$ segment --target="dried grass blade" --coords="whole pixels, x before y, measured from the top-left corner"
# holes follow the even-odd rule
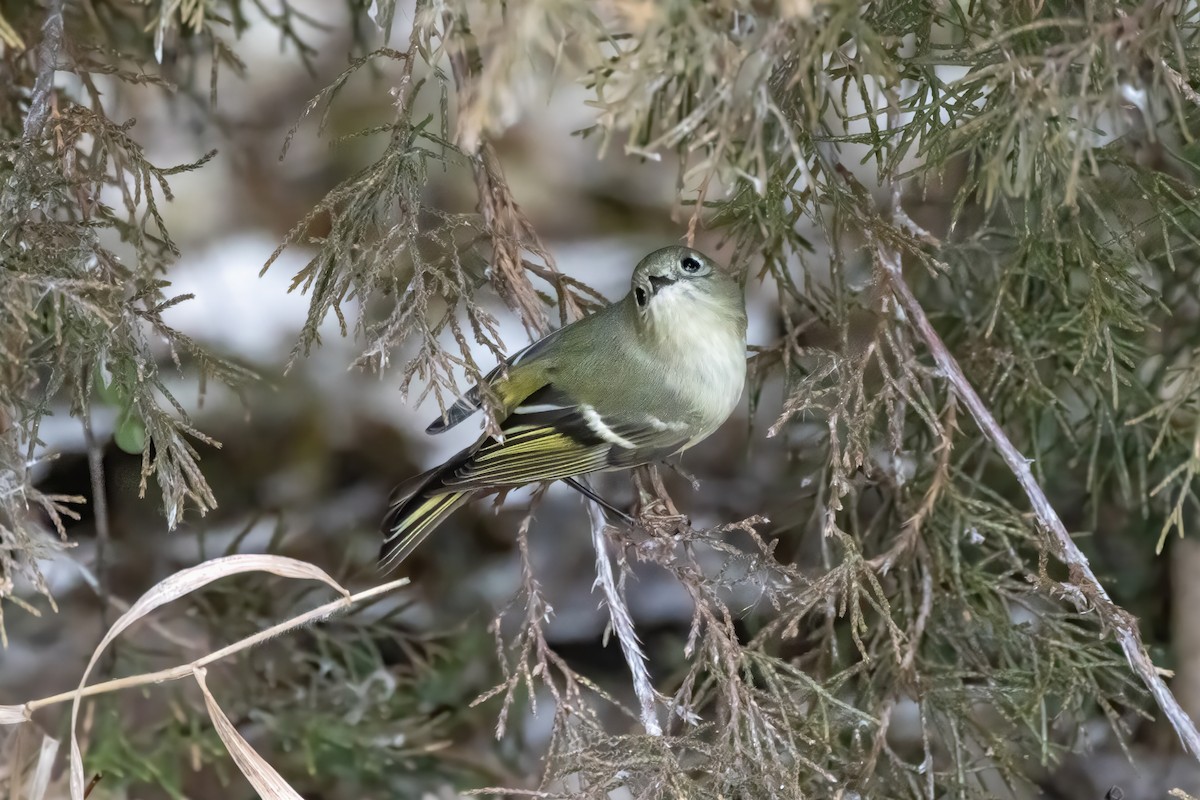
[[[239,554],[212,559],[169,576],[142,595],[110,628],[94,651],[82,676],[72,704],[70,748],[70,790],[72,800],[84,800],[84,784],[82,758],[76,731],[82,691],[92,670],[105,649],[120,633],[157,608],[203,587],[220,578],[246,572],[266,572],[286,577],[319,580],[329,585],[345,597],[350,597],[349,592],[321,569],[306,562],[280,556],[257,554]]]
[[[29,720],[29,713],[25,705],[0,705],[0,725],[5,725],[20,724]]]
[[[208,688],[205,681],[206,669],[198,668],[192,671],[202,692],[208,712],[218,734],[241,772],[264,800],[303,800],[302,796],[262,757],[253,748],[237,730],[224,713]]]
[[[47,735],[43,735],[37,763],[27,796],[27,800],[44,800],[50,783],[56,758],[60,747],[59,741]]]
[[[0,782],[6,781],[8,785],[7,800],[20,800],[25,778],[25,770],[26,752],[30,747],[30,741],[33,737],[33,726],[18,729],[16,733],[10,740],[7,747],[0,754]]]

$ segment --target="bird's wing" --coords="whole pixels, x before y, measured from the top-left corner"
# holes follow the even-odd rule
[[[427,426],[426,434],[439,434],[455,426],[471,416],[482,407],[482,396],[479,384],[475,384],[441,415]],[[493,383],[500,375],[504,368],[511,368],[534,357],[556,339],[562,329],[558,329],[516,352],[485,375],[482,382],[488,384]],[[503,397],[507,401],[511,398]]]
[[[501,427],[503,439],[489,437],[441,474],[440,483],[449,490],[521,485],[532,482],[554,480],[612,468],[634,466],[665,457],[679,450],[689,440],[689,426],[682,420],[663,420],[640,411],[617,419],[604,416],[589,404],[577,402],[550,383],[523,400],[504,421]]]

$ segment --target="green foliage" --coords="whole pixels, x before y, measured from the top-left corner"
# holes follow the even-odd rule
[[[768,527],[752,497],[734,500],[747,521],[716,530],[692,530],[662,495],[644,493],[648,537],[625,540],[623,553],[671,572],[696,604],[682,665],[658,684],[670,716],[665,738],[631,735],[611,726],[605,712],[624,707],[554,653],[542,629],[550,609],[524,550],[522,591],[493,627],[502,677],[481,699],[501,698],[497,733],[506,734],[514,704],[550,694],[554,722],[540,791],[601,799],[622,786],[638,797],[825,797],[832,787],[873,797],[989,796],[993,779],[1016,786],[1079,743],[1080,720],[1102,713],[1123,736],[1147,701],[1069,572],[1056,563],[1010,472],[959,406],[959,398],[879,276],[882,259],[899,253],[923,306],[988,406],[1078,531],[1163,543],[1200,509],[1200,347],[1195,300],[1200,223],[1195,142],[1200,10],[1137,2],[705,2],[613,3],[601,13],[584,0],[420,3],[406,46],[366,52],[306,109],[328,108],[356,71],[381,63],[398,68],[393,122],[355,134],[380,140],[379,158],[337,186],[285,239],[316,248],[292,286],[310,294],[310,312],[294,357],[308,353],[330,313],[366,344],[358,365],[384,371],[399,348],[411,348],[399,384],[446,400],[458,365],[476,380],[489,366],[472,359],[472,340],[499,357],[506,349],[479,297],[493,290],[532,332],[546,329],[549,302],[568,320],[597,297],[561,275],[509,191],[491,140],[510,122],[522,75],[557,70],[576,76],[592,91],[597,123],[585,132],[641,158],[676,158],[681,202],[691,209],[690,229],[718,228],[732,245],[734,266],[778,293],[779,338],[751,362],[756,404],[774,382],[786,393],[770,435],[784,439],[759,498],[793,497],[787,516]],[[9,129],[2,154],[0,409],[12,421],[0,443],[0,576],[34,574],[35,528],[23,510],[28,496],[57,518],[63,499],[37,495],[24,478],[48,399],[62,392],[86,416],[97,369],[107,398],[145,430],[143,479],[157,478],[172,523],[189,500],[201,513],[213,505],[190,440],[206,441],[166,391],[147,331],[170,341],[175,363],[235,384],[250,377],[163,326],[159,313],[172,302],[161,275],[175,252],[155,205],[175,170],[156,168],[100,106],[58,92],[54,119],[32,135]],[[304,773],[394,787],[398,770],[422,771],[448,721],[420,701],[433,692],[460,708],[462,652],[414,651],[412,670],[383,668],[379,630],[323,631],[284,664],[288,680],[244,697],[241,708]],[[152,15],[155,44],[207,35],[236,2],[164,4]],[[475,213],[440,209],[424,190],[436,171],[470,173],[479,194]],[[302,56],[297,16],[285,1],[273,19]],[[100,229],[115,233],[132,256],[124,262],[101,244]],[[916,711],[918,736],[895,733],[900,710]],[[24,99],[10,96],[8,120],[34,117]],[[735,612],[731,596],[750,589],[762,601]],[[36,61],[30,52],[15,61],[31,85]],[[387,32],[397,9],[382,3],[375,14]],[[305,704],[284,707],[282,698],[302,684]],[[102,188],[116,186],[120,209],[102,204]],[[353,299],[363,311],[351,324],[342,307]],[[406,742],[378,751],[385,734]]]
[[[387,136],[387,142],[379,159],[331,191],[291,232],[263,269],[269,269],[286,245],[302,241],[320,246],[312,259],[293,279],[292,288],[311,294],[309,313],[294,358],[318,341],[317,327],[332,312],[346,334],[350,328],[341,306],[352,298],[365,302],[353,329],[367,344],[355,365],[374,370],[385,370],[392,352],[403,345],[415,346],[415,353],[402,369],[401,387],[406,393],[417,379],[422,400],[431,391],[442,409],[460,393],[454,382],[454,367],[463,365],[474,382],[485,374],[472,356],[471,342],[484,346],[499,359],[505,353],[493,318],[474,297],[488,280],[532,332],[545,329],[544,305],[550,297],[532,287],[530,275],[547,283],[557,298],[564,319],[604,298],[560,274],[510,196],[488,153],[468,154],[449,140],[448,80],[437,64],[450,48],[446,32],[466,23],[436,16],[427,4],[420,3],[407,50],[379,49],[357,60],[306,106],[308,114],[325,105],[319,131],[324,131],[331,105],[354,73],[381,58],[402,64],[395,94],[398,113],[393,125],[356,132],[353,136]],[[449,213],[425,202],[423,195],[431,165],[447,170],[475,168],[480,183],[487,188],[477,213]],[[440,120],[416,114],[417,103],[435,92]],[[381,318],[373,317],[369,299],[386,297],[390,310]],[[328,220],[329,232],[310,240],[306,234],[315,222]],[[448,330],[457,352],[447,352],[438,340]],[[490,267],[480,249],[490,244]],[[415,70],[420,61],[428,72],[422,75]]]
[[[109,787],[135,786],[141,784],[158,787],[175,800],[182,800],[187,796],[184,788],[187,772],[202,765],[223,764],[226,754],[216,731],[203,722],[204,718],[175,699],[173,711],[140,730],[131,731],[127,719],[112,699],[97,702],[86,763],[89,774],[101,774]],[[185,753],[189,758],[180,758]]]
[[[193,442],[217,444],[191,425],[182,407],[163,382],[159,342],[165,342],[169,361],[182,370],[184,360],[202,379],[215,378],[233,385],[255,377],[244,368],[212,357],[196,343],[162,323],[162,311],[188,297],[169,295],[163,273],[177,253],[158,208],[159,197],[170,200],[169,177],[202,166],[213,154],[191,164],[163,169],[150,163],[128,132],[134,121],[118,124],[105,117],[99,90],[85,72],[82,96],[55,93],[53,114],[46,108],[23,109],[25,103],[17,94],[6,97],[5,120],[27,119],[23,131],[10,131],[0,146],[0,173],[5,187],[0,202],[0,317],[4,318],[0,411],[6,420],[1,470],[10,489],[0,500],[0,601],[8,598],[14,578],[24,575],[41,585],[30,542],[40,538],[38,520],[29,515],[27,498],[39,504],[60,532],[64,498],[43,497],[25,483],[37,453],[39,424],[54,399],[66,395],[75,414],[89,417],[94,375],[99,371],[105,391],[120,398],[124,421],[122,439],[129,448],[141,443],[143,494],[150,478],[156,479],[170,526],[176,525],[188,501],[203,514],[216,503],[202,474]],[[29,51],[13,65],[31,75],[44,68]],[[35,95],[32,104],[51,102]]]

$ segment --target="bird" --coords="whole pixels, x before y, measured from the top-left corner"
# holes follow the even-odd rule
[[[669,246],[647,254],[634,268],[629,292],[621,299],[552,332],[520,350],[483,377],[495,405],[498,428],[438,466],[396,487],[381,527],[384,537],[379,559],[381,571],[396,567],[452,512],[476,497],[537,482],[565,481],[611,511],[617,511],[576,478],[590,473],[626,469],[662,460],[694,446],[717,430],[737,408],[746,382],[746,314],[742,283],[701,252],[682,246]],[[426,428],[428,434],[440,434],[466,420],[483,407],[484,392],[477,383]]]

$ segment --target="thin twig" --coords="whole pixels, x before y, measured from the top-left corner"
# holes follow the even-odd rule
[[[202,648],[202,644],[198,641],[192,640],[172,630],[169,626],[155,619],[147,619],[144,623],[149,630],[153,631],[166,641],[184,650],[197,650]],[[78,560],[72,559],[69,563],[78,571],[82,579],[93,592],[100,598],[100,585],[97,576]],[[107,598],[107,604],[117,611],[118,615],[126,612],[132,607],[130,603],[110,593]]]
[[[661,736],[663,732],[658,717],[655,690],[646,666],[646,658],[635,630],[631,616],[616,582],[607,549],[605,516],[600,506],[592,500],[585,498],[592,529],[592,540],[596,553],[597,575],[595,584],[600,585],[604,592],[611,622],[632,675],[634,690],[639,702],[641,722],[647,733],[654,736]]]
[[[937,457],[931,482],[915,512],[904,524],[894,544],[885,552],[868,560],[868,564],[881,574],[887,574],[901,557],[909,553],[919,542],[922,526],[935,509],[938,501],[949,480],[953,436],[957,429],[957,397],[951,393],[947,401],[945,421],[940,423],[936,432],[941,441],[932,449]]]
[[[1183,75],[1173,68],[1164,60],[1160,60],[1160,65],[1173,86],[1182,94],[1184,98],[1195,105],[1200,106],[1200,95],[1188,82]]]
[[[95,571],[98,595],[101,603],[100,612],[102,626],[106,631],[110,622],[108,613],[109,599],[109,581],[107,561],[111,534],[106,492],[106,483],[103,462],[103,449],[96,439],[92,424],[91,408],[87,407],[81,414],[86,446],[92,496],[92,508],[95,522],[96,544],[96,562]],[[109,664],[113,664],[113,656],[110,652]]]
[[[63,30],[63,11],[66,0],[50,0],[45,21],[43,25],[43,35],[38,54],[38,71],[30,97],[30,104],[23,128],[23,137],[27,144],[41,136],[52,107],[51,98],[58,57],[62,46]]]
[[[43,34],[38,53],[38,71],[30,94],[29,109],[24,122],[22,151],[14,166],[16,180],[10,181],[0,198],[0,214],[6,217],[17,209],[19,198],[35,166],[34,147],[42,135],[53,108],[53,84],[63,37],[63,11],[65,0],[50,0],[42,30]]]
[[[1070,583],[1080,591],[1069,596],[1079,610],[1094,609],[1105,626],[1113,630],[1129,664],[1141,679],[1167,717],[1185,748],[1200,759],[1200,733],[1168,688],[1147,653],[1134,617],[1112,601],[1092,570],[1086,557],[1075,543],[1041,487],[1034,478],[1029,460],[1018,451],[968,380],[957,362],[935,330],[903,276],[899,253],[875,241],[877,259],[897,301],[918,333],[923,338],[935,361],[984,434],[997,450],[1029,499],[1045,542],[1068,569]]]

